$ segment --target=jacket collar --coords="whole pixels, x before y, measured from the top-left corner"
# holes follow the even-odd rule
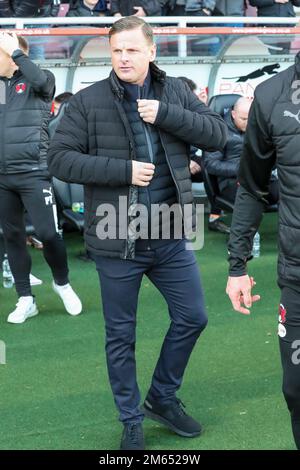
[[[143,98],[147,99],[149,95],[151,86],[151,78],[150,69],[142,87],[138,85],[125,82],[119,79],[119,81],[121,85],[124,89],[125,90],[124,97],[127,101],[136,102],[137,99],[141,99]]]
[[[18,80],[22,74],[20,70],[18,69],[17,69],[12,76],[12,77],[9,78],[1,76],[0,77],[1,80],[6,81]]]
[[[124,97],[125,91],[124,85],[123,87],[124,82],[121,82],[119,78],[117,76],[114,70],[112,70],[109,77],[110,84],[113,92],[121,101]],[[158,82],[163,85],[165,81],[166,75],[166,73],[160,69],[153,63],[151,62],[149,66],[149,73],[152,79],[153,80]]]

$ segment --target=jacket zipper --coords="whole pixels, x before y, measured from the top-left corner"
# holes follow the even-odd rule
[[[128,251],[128,231],[127,233],[127,237],[125,245],[125,248],[124,259],[127,259]],[[131,141],[129,139],[130,151],[130,159],[132,162],[133,158],[133,150]],[[131,186],[129,186],[128,199],[130,203],[130,198]]]
[[[132,133],[127,117],[121,104],[120,101],[116,100],[117,109],[118,109],[121,119],[125,127],[129,141],[130,153],[130,160],[132,161],[134,158],[134,141]],[[127,236],[125,247],[124,259],[127,259],[128,251],[128,246],[129,240]],[[130,184],[128,194],[129,204],[130,202],[130,196],[132,184],[131,186]]]
[[[154,161],[154,157],[151,139],[150,137],[148,123],[145,123],[141,118],[144,131],[146,139],[148,153],[150,161],[153,165]],[[151,213],[151,198],[150,194],[149,185],[145,187],[147,197],[148,205],[148,210],[150,210],[150,215]],[[138,85],[138,98],[141,99],[141,89]]]
[[[181,196],[177,182],[172,168],[170,164],[169,158],[163,140],[160,129],[158,127],[159,138],[160,136],[160,141],[162,145],[163,149],[165,153],[167,163],[172,177],[176,188],[178,199],[178,200],[180,204],[182,214],[183,212],[182,201]],[[158,92],[157,94],[156,92],[157,98],[154,99],[162,100],[162,92]]]
[[[167,152],[162,138],[160,129],[158,129],[159,134],[161,143],[165,153],[167,163],[171,173],[171,175],[175,184],[176,189],[179,203],[180,203],[181,211],[183,214],[183,210],[181,197],[178,185],[172,168],[170,164],[169,158]]]
[[[154,158],[152,146],[151,139],[149,133],[148,124],[143,122],[143,126],[146,138],[147,145],[150,161],[152,163],[154,163]]]
[[[146,138],[147,146],[150,162],[152,163],[154,162],[154,158],[152,146],[148,128],[146,123],[142,122]],[[151,196],[150,192],[149,185],[145,187],[147,196],[148,206],[148,211],[150,211],[150,212],[149,216],[151,213]]]

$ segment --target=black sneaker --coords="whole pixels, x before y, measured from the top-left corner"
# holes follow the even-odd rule
[[[216,231],[225,234],[230,234],[230,227],[225,224],[220,218],[218,218],[216,219],[208,222],[208,229],[212,231]]]
[[[120,450],[144,450],[145,447],[142,424],[140,423],[129,423],[124,425],[124,428],[121,441]]]
[[[180,400],[176,398],[171,402],[165,405],[162,405],[147,398],[144,403],[142,409],[146,417],[159,422],[165,425],[170,429],[179,435],[185,437],[194,437],[200,435],[202,431],[201,424],[185,413],[184,409],[184,405]]]

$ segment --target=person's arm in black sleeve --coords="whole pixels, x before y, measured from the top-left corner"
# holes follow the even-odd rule
[[[274,146],[270,134],[267,120],[264,115],[257,98],[255,98],[250,110],[248,124],[245,136],[244,147],[240,165],[238,179],[240,186],[237,192],[235,203],[228,247],[229,249],[230,276],[242,276],[246,274],[246,268],[247,260],[251,258],[251,253],[253,238],[260,224],[265,202],[265,198],[268,193],[268,187],[271,173],[276,159]]]
[[[21,49],[17,49],[12,53],[12,58],[22,73],[31,85],[36,92],[41,95],[46,99],[52,100],[55,90],[55,77],[50,71],[46,71],[41,69],[32,61],[29,58]]]
[[[110,3],[110,13],[112,16],[118,13],[120,13],[120,4],[119,0],[111,0]]]
[[[229,160],[226,157],[226,146],[223,152],[219,151],[213,152],[206,152],[203,154],[205,167],[207,169],[208,173],[217,176],[221,176],[230,178],[237,177],[239,165],[239,159],[237,158],[233,160]]]
[[[71,100],[51,142],[48,154],[48,165],[50,173],[63,181],[84,184],[94,184],[111,186],[130,185],[132,181],[132,164],[131,160],[125,160],[117,158],[113,158],[102,155],[97,156],[89,154],[88,141],[88,125],[87,116],[80,95],[75,95]]]
[[[13,9],[12,9],[10,0],[2,0],[0,3],[0,17],[8,18],[13,16]]]
[[[227,138],[227,128],[226,124],[220,115],[210,110],[188,87],[184,82],[178,92],[185,92],[185,102],[184,106],[179,104],[160,102],[157,116],[154,125],[175,136],[185,142],[198,148],[209,151],[222,150],[226,144]]]
[[[148,1],[143,1],[142,0],[141,5],[147,16],[160,16],[161,14],[161,5],[159,0],[146,0]]]
[[[24,0],[17,2],[12,2],[15,3],[15,16],[18,17],[33,17],[38,9],[38,5],[36,0]]]
[[[274,0],[249,0],[250,5],[254,7],[263,7],[272,6],[276,3],[275,2]]]

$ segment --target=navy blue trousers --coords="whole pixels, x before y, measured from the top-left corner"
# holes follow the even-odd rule
[[[170,326],[166,335],[153,376],[148,396],[164,404],[175,398],[176,391],[179,389],[190,355],[197,340],[207,323],[199,271],[193,251],[186,250],[186,240],[171,240],[162,245],[162,241],[151,241],[151,247],[147,241],[138,242],[138,249],[134,260],[124,260],[93,255],[100,280],[104,315],[106,328],[106,354],[109,377],[116,405],[120,414],[120,422],[141,422],[144,416],[140,409],[140,394],[136,377],[135,347],[136,333],[136,318],[138,294],[144,273],[163,295],[168,305],[170,320]]]

